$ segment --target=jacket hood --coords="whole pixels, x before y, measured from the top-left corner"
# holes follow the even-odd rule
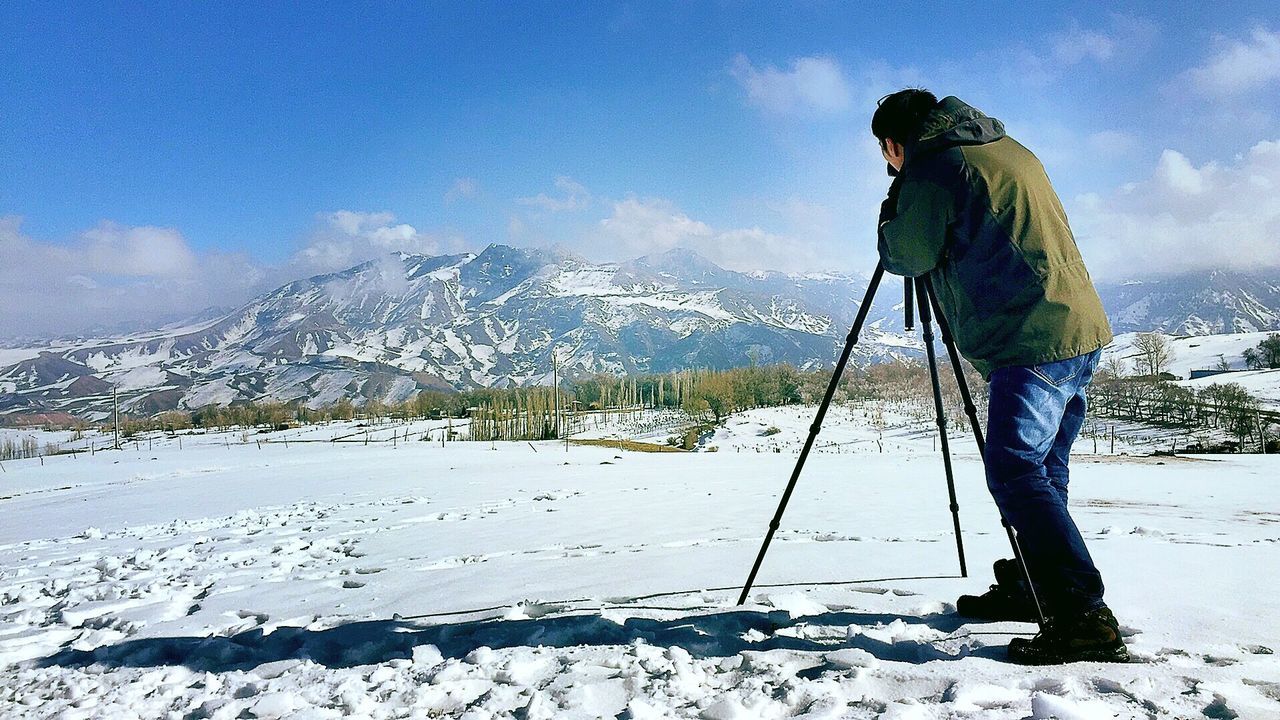
[[[988,116],[952,95],[942,99],[925,121],[922,136],[909,149],[910,154],[929,153],[960,145],[980,145],[996,141],[1006,136],[1003,124],[998,120]]]

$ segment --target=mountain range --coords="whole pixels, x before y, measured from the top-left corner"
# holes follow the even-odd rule
[[[865,293],[867,278],[854,275],[727,271],[689,250],[677,249],[620,263],[593,263],[559,252],[491,245],[479,253],[435,256],[393,254],[338,272],[292,282],[218,317],[150,332],[48,343],[45,347],[0,349],[0,414],[65,413],[102,418],[110,409],[112,388],[118,389],[122,409],[138,413],[267,399],[303,402],[316,408],[344,398],[400,401],[422,390],[550,384],[554,351],[565,377],[596,373],[662,372],[691,367],[723,368],[750,363],[789,362],[801,368],[829,367],[834,362]],[[1242,274],[1215,274],[1098,285],[1116,331],[1159,330],[1175,334],[1202,334],[1280,329],[1280,283]],[[855,351],[854,362],[864,363],[921,353],[919,334],[903,332],[901,283],[886,277]]]

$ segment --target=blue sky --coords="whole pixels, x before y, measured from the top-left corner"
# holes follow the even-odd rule
[[[432,253],[477,250],[492,242],[565,248],[594,260],[615,260],[684,245],[736,269],[869,270],[874,264],[872,225],[887,179],[867,127],[876,97],[909,84],[955,95],[1005,121],[1011,133],[1040,156],[1059,190],[1094,275],[1280,265],[1280,126],[1280,11],[1271,3],[985,3],[976,11],[969,4],[895,3],[874,9],[843,3],[431,3],[368,3],[3,4],[0,15],[0,247],[2,251],[0,334],[75,330],[91,324],[234,304],[289,278],[342,267],[393,248]]]

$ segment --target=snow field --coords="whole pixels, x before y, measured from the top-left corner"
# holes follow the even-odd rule
[[[1165,335],[1172,355],[1169,372],[1182,378],[1189,378],[1192,370],[1215,368],[1223,359],[1236,371],[1209,377],[1177,381],[1181,386],[1198,389],[1214,384],[1237,383],[1262,402],[1264,409],[1274,410],[1280,407],[1280,370],[1241,371],[1245,366],[1243,352],[1255,347],[1275,332],[1268,331],[1198,336],[1181,336]],[[1139,333],[1122,333],[1104,351],[1104,358],[1115,357],[1122,361],[1129,372],[1135,372],[1136,351],[1132,348]]]
[[[942,468],[927,433],[886,429],[883,454],[859,410],[833,409],[819,440],[871,449],[812,454],[747,605],[734,604],[794,463],[794,449],[755,452],[753,443],[802,441],[814,408],[780,408],[736,415],[711,440],[718,453],[645,454],[553,443],[317,442],[224,443],[218,437],[116,452],[5,462],[0,507],[0,717],[494,717],[909,718],[1280,717],[1280,619],[1274,568],[1280,560],[1280,462],[1271,456],[1156,459],[1077,456],[1072,510],[1108,583],[1108,600],[1122,622],[1135,664],[1024,668],[1005,663],[1003,645],[1032,625],[970,623],[952,613],[957,594],[984,590],[991,561],[1009,552],[973,454],[959,451],[955,465],[970,578],[960,579]],[[295,441],[322,430],[299,428]]]

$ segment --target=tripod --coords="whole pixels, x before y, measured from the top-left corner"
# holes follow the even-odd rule
[[[980,456],[985,456],[985,442],[971,394],[960,363],[960,357],[947,321],[938,302],[932,283],[927,276],[904,279],[904,297],[905,327],[909,332],[914,327],[913,310],[918,307],[933,393],[936,417],[958,553],[961,576],[968,577],[963,545],[947,429],[931,320],[936,317],[943,343],[947,349],[966,414],[971,425]],[[885,271],[879,263],[873,274],[825,394],[749,576],[738,600],[738,605],[744,604],[797,483],[805,462],[818,434],[853,348],[856,344]],[[1044,628],[1045,618],[1016,535],[1002,512],[1001,521],[1010,542],[1015,558],[1032,597],[1040,627]]]

